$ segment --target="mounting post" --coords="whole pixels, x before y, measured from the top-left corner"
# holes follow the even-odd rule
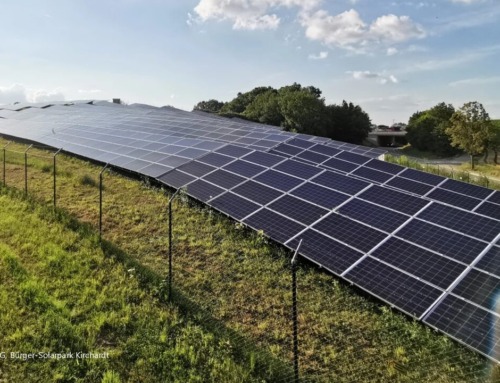
[[[32,144],[25,150],[24,155],[25,174],[25,196],[27,196],[28,192],[28,175],[27,164],[28,152],[33,146]]]
[[[53,205],[54,211],[56,208],[56,159],[57,155],[61,152],[62,148],[60,148],[54,153],[53,158]]]
[[[174,199],[178,194],[180,190],[180,188],[178,188],[170,198],[168,202],[169,214],[169,251],[168,278],[168,301],[171,302],[172,298],[172,273],[173,275],[172,268],[172,203]]]
[[[99,175],[99,243],[103,242],[102,241],[102,202],[103,196],[102,198],[103,184],[103,174],[104,172],[107,168],[109,164],[110,163],[106,163],[106,164],[102,169]]]
[[[293,331],[293,344],[294,366],[294,382],[297,383],[299,382],[299,372],[298,349],[298,327],[297,294],[296,264],[298,263],[299,251],[302,242],[301,238],[296,249],[291,261],[292,281],[292,309]]]
[[[3,146],[3,186],[6,187],[6,148],[13,142],[11,141],[9,142]]]

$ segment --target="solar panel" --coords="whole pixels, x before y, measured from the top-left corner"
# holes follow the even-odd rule
[[[360,165],[364,164],[369,161],[369,158],[361,155],[352,153],[347,151],[343,151],[336,155],[336,159],[341,159],[347,161]]]
[[[293,146],[285,144],[280,144],[274,148],[274,151],[277,152],[284,153],[293,156],[301,152],[304,149]]]
[[[341,151],[342,150],[331,147],[319,144],[317,144],[310,148],[310,151],[313,151],[318,153],[323,154],[329,157],[333,156],[341,152]]]
[[[350,197],[346,195],[321,186],[310,183],[307,183],[291,191],[291,194],[304,199],[321,206],[327,209],[331,209],[341,204],[346,201]]]
[[[369,225],[390,233],[394,231],[406,221],[410,218],[409,217],[400,213],[357,199],[353,199],[341,207],[338,211],[341,214]],[[370,215],[366,213],[370,211]]]
[[[306,228],[302,225],[284,217],[267,209],[262,209],[252,215],[243,221],[244,223],[257,230],[262,230],[264,234],[279,242],[284,243],[304,229]]]
[[[346,161],[334,158],[332,158],[321,164],[325,167],[326,167],[348,173],[352,171],[358,167],[359,165]]]
[[[478,186],[466,183],[451,179],[447,179],[440,187],[444,189],[450,190],[459,193],[478,198],[483,199],[487,198],[492,192],[492,190]]]
[[[476,213],[485,215],[495,219],[500,220],[500,205],[499,205],[492,203],[486,202],[484,202],[476,208],[474,210]]]
[[[411,276],[389,266],[371,257],[367,257],[345,275],[343,276],[348,280],[404,311],[418,318],[422,316],[435,300],[441,295],[442,291],[423,282]]]
[[[434,203],[418,215],[418,218],[470,235],[474,237],[488,241],[493,241],[500,232],[500,221],[493,220],[488,218],[477,216],[476,214],[470,213],[439,204]]]
[[[407,169],[398,175],[400,176],[412,180],[421,182],[429,185],[436,186],[446,179],[443,177],[432,174],[419,171],[412,169]]]
[[[260,152],[255,151],[243,157],[244,160],[247,161],[260,165],[264,166],[269,167],[273,166],[280,162],[284,160],[284,158],[280,156],[273,155],[268,153]]]
[[[223,193],[225,190],[202,180],[197,180],[187,185],[187,193],[193,197],[203,202],[207,202],[207,201],[212,199]]]
[[[303,180],[272,170],[269,170],[253,178],[257,181],[282,191],[289,191],[303,182]]]
[[[268,187],[259,183],[250,180],[233,189],[233,192],[244,197],[260,204],[264,205],[272,201],[282,195],[282,192]]]
[[[326,171],[311,179],[312,183],[313,182],[327,187],[350,195],[354,195],[369,186],[370,184],[367,182],[355,179],[328,171]]]
[[[500,193],[499,191],[495,191],[493,194],[488,197],[488,202],[497,203],[495,204],[500,204]]]
[[[179,167],[178,169],[183,171],[196,177],[201,177],[215,170],[216,168],[200,162],[196,161],[193,161]]]
[[[420,279],[443,289],[448,289],[466,268],[466,266],[452,260],[439,255],[396,238],[391,238],[383,244],[372,253],[372,256],[412,275]]]
[[[494,245],[487,253],[483,255],[479,261],[475,266],[477,268],[493,274],[499,276],[500,276],[500,247]]]
[[[307,226],[308,226],[326,214],[328,211],[322,208],[309,203],[289,195],[285,195],[269,205],[268,208],[287,216]]]
[[[203,177],[203,179],[225,189],[229,189],[245,181],[245,178],[226,171],[219,169]]]
[[[304,179],[308,179],[323,171],[320,168],[313,166],[305,164],[292,160],[285,160],[285,161],[275,166],[274,169],[294,176],[300,178]]]
[[[421,221],[417,219],[410,222],[397,232],[397,236],[419,245],[438,252],[458,261],[462,262],[469,265],[481,252],[485,248],[486,244],[473,238],[466,237],[462,235],[443,228]]]
[[[456,339],[463,342],[485,354],[488,355],[491,349],[498,349],[499,345],[499,339],[498,334],[500,329],[498,316],[465,301],[452,295],[448,295],[425,319],[424,322],[450,335]]]
[[[319,164],[329,159],[329,157],[325,155],[317,153],[310,151],[305,151],[299,154],[295,157],[302,159],[318,164]]]
[[[196,178],[185,173],[181,172],[177,170],[172,170],[172,171],[160,177],[158,179],[168,185],[177,189],[182,187],[188,183],[194,180]]]
[[[244,177],[250,178],[254,176],[259,173],[263,172],[267,168],[241,160],[237,160],[223,167],[224,170],[230,171]]]
[[[395,175],[399,173],[405,169],[403,166],[398,165],[379,160],[375,159],[373,159],[368,162],[364,165],[367,167]]]
[[[375,182],[379,183],[383,183],[393,177],[391,174],[390,174],[375,170],[364,167],[360,167],[351,173],[353,175]]]
[[[415,194],[422,195],[426,194],[434,187],[423,183],[410,180],[405,178],[399,177],[395,177],[388,181],[386,185],[399,189]]]
[[[337,214],[330,214],[312,227],[316,230],[340,241],[364,252],[367,252],[387,237],[387,234],[364,225],[350,220]]]
[[[396,210],[396,211],[410,215],[414,215],[425,206],[429,203],[428,202],[417,197],[405,194],[404,193],[387,189],[374,185],[359,195],[359,197],[373,203]]]
[[[289,243],[290,248],[296,248],[300,240],[302,240],[300,251],[305,257],[312,261],[317,263],[322,266],[327,268],[336,274],[340,275],[363,256],[363,253],[355,250],[309,228],[303,233]]]
[[[217,167],[221,167],[230,162],[234,160],[235,159],[221,154],[215,153],[210,153],[198,159],[198,161]]]
[[[480,200],[462,195],[460,194],[442,189],[436,189],[429,193],[428,197],[441,202],[468,210],[473,210],[480,202]]]
[[[230,192],[229,192],[222,195],[211,201],[210,200],[210,205],[227,214],[239,220],[240,220],[252,213],[256,211],[259,207],[258,205],[245,199],[238,196]]]

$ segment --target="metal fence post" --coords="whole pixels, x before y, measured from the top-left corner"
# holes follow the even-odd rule
[[[293,331],[293,344],[294,366],[294,382],[297,383],[299,382],[299,372],[298,349],[298,322],[297,299],[297,289],[296,270],[296,266],[298,262],[299,250],[303,239],[301,239],[296,249],[291,261],[292,281],[292,309]]]
[[[99,175],[99,243],[103,242],[102,241],[102,194],[103,178],[103,174],[104,172],[107,168],[109,164],[107,162],[106,164],[102,169]]]
[[[24,153],[25,171],[25,194],[27,197],[28,189],[28,182],[27,175],[28,177],[27,164],[28,152],[33,146],[34,145],[30,145],[25,151]]]
[[[62,149],[63,148],[61,148],[57,150],[57,151],[53,156],[53,203],[54,211],[56,208],[56,158]]]
[[[169,254],[168,277],[168,301],[171,302],[172,298],[172,242],[172,203],[174,199],[177,195],[181,189],[177,189],[174,193],[170,198],[168,202],[169,214]]]

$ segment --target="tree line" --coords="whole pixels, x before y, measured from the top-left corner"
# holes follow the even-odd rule
[[[500,148],[500,121],[492,121],[481,103],[474,101],[465,103],[458,111],[452,105],[442,102],[427,110],[415,112],[409,119],[406,138],[411,145],[416,149],[433,153],[443,156],[456,154],[462,151],[470,155],[472,170],[474,167],[474,156],[484,155],[484,162],[487,162],[488,152],[493,151],[494,155],[493,162],[498,165],[498,152]]]
[[[202,101],[195,105],[194,109],[230,117],[238,117],[257,122],[281,127],[283,130],[326,137],[336,140],[359,144],[366,138],[370,130],[371,122],[367,113],[363,111],[361,107],[350,102],[343,101],[340,105],[333,104],[327,105],[320,89],[313,86],[305,86],[295,83],[278,89],[270,87],[257,87],[248,92],[240,93],[232,100],[226,103],[215,100]]]

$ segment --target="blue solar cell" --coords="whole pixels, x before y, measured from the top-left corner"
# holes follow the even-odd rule
[[[241,157],[251,152],[252,150],[239,146],[233,145],[227,145],[220,148],[215,151],[217,153],[223,154],[234,157]]]
[[[127,163],[123,165],[123,168],[134,171],[138,171],[138,170],[152,164],[150,162],[139,160],[132,160],[132,161]]]
[[[308,150],[298,154],[297,157],[298,158],[306,160],[316,164],[319,164],[329,159],[329,157],[322,154],[316,153]]]
[[[323,170],[317,167],[299,162],[289,159],[288,159],[283,162],[275,166],[274,169],[303,179],[308,179],[314,176],[323,171]]]
[[[349,162],[341,160],[335,158],[331,158],[323,163],[322,166],[348,173],[352,171],[358,167],[359,165]]]
[[[287,216],[307,226],[308,226],[329,212],[322,208],[299,199],[289,195],[285,195],[269,205],[268,208]]]
[[[310,148],[311,152],[312,151],[329,156],[330,157],[335,155],[341,152],[341,150],[328,146],[321,144],[317,144]]]
[[[197,180],[187,185],[187,193],[191,196],[203,202],[207,202],[207,201],[216,197],[224,192],[225,190],[202,180]]]
[[[353,199],[343,206],[338,210],[340,214],[345,215],[353,219],[357,220],[381,230],[391,233],[409,219],[409,217],[385,208],[377,206],[367,202],[357,199]]]
[[[196,177],[201,177],[215,170],[216,168],[206,164],[196,161],[192,161],[190,162],[185,164],[179,167],[178,169]]]
[[[139,172],[149,176],[152,177],[158,177],[173,169],[169,167],[157,164],[150,164],[145,167],[140,169]]]
[[[364,167],[360,167],[351,173],[353,175],[367,179],[374,182],[383,183],[393,177],[393,175],[372,169]]]
[[[466,269],[465,265],[459,263],[403,241],[396,238],[391,238],[383,244],[372,253],[372,256],[425,281],[435,285],[443,289],[447,289],[460,275]]]
[[[215,153],[211,153],[199,158],[198,161],[201,162],[217,167],[221,167],[234,160],[234,158],[219,154]]]
[[[222,195],[211,201],[209,204],[219,210],[238,220],[240,220],[259,209],[261,207],[254,203],[236,195],[229,192]]]
[[[302,243],[299,252],[308,259],[328,269],[338,275],[342,274],[346,270],[353,264],[359,260],[364,254],[340,243],[313,230],[309,229],[298,236],[287,245],[294,250],[298,245],[299,241],[302,240]]]
[[[416,213],[429,203],[429,202],[416,197],[399,192],[374,185],[359,195],[359,197],[368,201],[373,202],[382,206],[387,207],[406,214],[412,215]]]
[[[421,182],[426,184],[435,186],[439,184],[445,180],[445,178],[440,176],[419,171],[412,169],[407,169],[402,172],[399,176],[412,180]]]
[[[419,195],[423,195],[429,192],[433,187],[433,186],[422,183],[397,176],[387,182],[386,185],[391,186],[395,188],[403,190]]]
[[[470,235],[474,237],[488,241],[492,241],[500,232],[500,221],[478,216],[478,215],[447,206],[435,203],[434,203],[418,215],[418,218]]]
[[[274,200],[283,194],[282,192],[268,187],[258,183],[251,180],[238,186],[232,190],[235,193],[258,203],[264,205]]]
[[[339,205],[347,200],[349,196],[332,190],[321,186],[310,183],[306,183],[291,192],[291,194],[297,196],[321,206],[326,208],[331,209]]]
[[[448,256],[453,259],[466,264],[470,264],[481,252],[486,247],[485,243],[480,241],[422,221],[415,219],[398,231],[396,235],[401,238],[405,239],[419,245]]]
[[[425,319],[424,322],[440,330],[465,343],[471,347],[487,355],[490,353],[490,347],[493,349],[498,349],[499,338],[497,333],[498,329],[498,317],[480,308],[452,295],[448,295],[444,299]]]
[[[288,141],[287,140],[287,144],[295,146],[301,148],[306,149],[311,147],[315,145],[315,143],[310,141],[308,141],[301,139],[295,138]]]
[[[481,201],[477,199],[453,192],[437,188],[427,195],[427,196],[432,199],[439,201],[468,210],[474,209]]]
[[[185,148],[179,146],[173,145],[166,145],[156,151],[167,154],[175,154],[185,149]]]
[[[198,148],[208,150],[214,150],[224,145],[221,143],[210,141],[203,141],[193,146],[196,148]]]
[[[341,242],[349,245],[364,252],[368,252],[370,250],[380,242],[387,237],[387,234],[351,220],[337,214],[331,214],[314,225],[313,228],[320,232],[325,234]]]
[[[223,167],[224,169],[245,177],[250,178],[261,172],[267,168],[252,163],[241,160],[237,160]]]
[[[438,299],[442,292],[438,289],[427,284],[413,277],[384,264],[373,258],[367,257],[346,274],[345,278],[373,294],[394,305],[403,311],[418,318]]]
[[[500,204],[500,193],[499,191],[495,191],[494,194],[493,194],[488,198],[488,202],[497,203],[495,204]]]
[[[494,245],[480,260],[475,266],[476,267],[500,277],[500,247]]]
[[[447,179],[440,187],[441,188],[449,190],[469,196],[474,197],[481,199],[487,198],[493,191],[489,189],[480,186],[474,185],[459,181],[451,179]]]
[[[405,168],[401,166],[376,159],[373,159],[364,165],[367,167],[388,173],[392,174],[393,175],[397,174],[404,170]]]
[[[471,269],[452,291],[454,295],[462,297],[485,308],[493,311],[497,311],[496,308],[497,303],[496,299],[500,291],[500,281],[499,277],[489,275],[476,269]]]
[[[185,158],[172,155],[170,156],[166,156],[162,159],[158,161],[158,163],[175,168],[186,163],[190,162],[190,160],[186,158]]]
[[[225,189],[229,189],[245,181],[245,178],[226,171],[219,169],[203,177],[203,179]]]
[[[369,186],[369,183],[364,181],[358,180],[342,175],[338,174],[328,171],[320,174],[310,181],[351,195],[354,195],[368,186]]]
[[[184,173],[177,170],[174,170],[158,178],[160,181],[168,185],[177,189],[182,187],[184,186],[195,179],[195,177],[189,175]]]
[[[275,147],[273,150],[275,152],[284,153],[293,156],[301,152],[304,149],[293,146],[288,145],[284,143]]]
[[[244,223],[257,230],[261,230],[269,237],[279,242],[284,243],[304,229],[306,227],[267,209],[262,209],[257,212],[246,219]]]
[[[252,162],[255,164],[266,166],[270,167],[284,160],[284,157],[278,156],[276,156],[272,154],[261,152],[253,152],[249,154],[242,158],[246,161]]]
[[[357,154],[345,151],[342,151],[342,152],[336,155],[336,158],[351,162],[360,165],[364,164],[370,160],[370,158]]]
[[[282,191],[289,191],[303,182],[303,180],[272,170],[269,170],[255,177],[255,180],[264,184],[275,188]]]
[[[483,202],[478,208],[474,210],[476,213],[485,215],[495,219],[500,220],[500,205],[492,203],[487,202]]]

